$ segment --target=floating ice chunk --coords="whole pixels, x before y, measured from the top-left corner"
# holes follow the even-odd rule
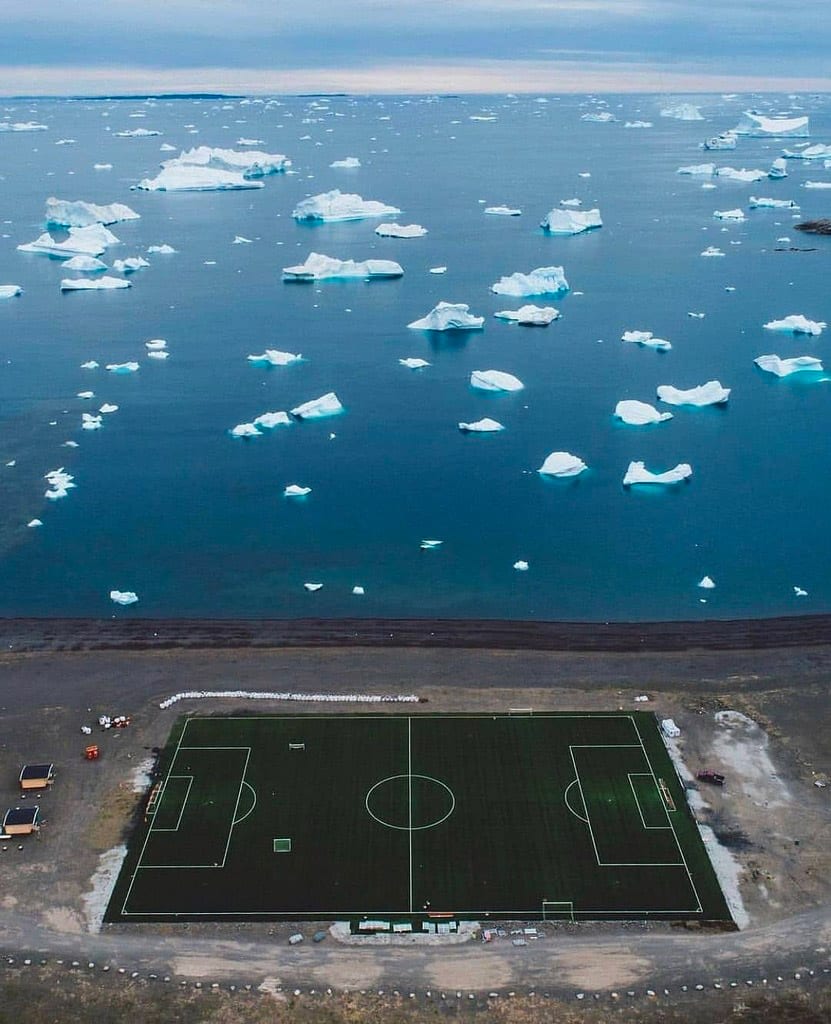
[[[253,244],[251,239],[244,237],[245,236],[236,235],[233,240],[231,244],[237,244],[235,245],[244,244]]]
[[[263,183],[245,178],[241,172],[231,171],[193,165],[178,165],[164,168],[154,179],[142,179],[136,187],[148,191],[217,191],[262,188]]]
[[[621,339],[623,342],[632,343],[662,351],[669,351],[672,347],[671,343],[667,340],[654,337],[651,331],[628,330],[623,333]]]
[[[804,597],[808,596],[808,592],[802,588],[794,585],[793,589],[794,595],[798,597]]]
[[[103,170],[111,170],[114,166],[110,163],[93,163],[93,169],[98,171]]]
[[[178,157],[164,161],[162,165],[163,169],[172,169],[188,167],[197,167],[225,172],[229,171],[239,173],[246,179],[254,179],[286,171],[291,165],[291,161],[282,154],[272,154],[248,150],[241,152],[229,149],[200,146],[186,151],[182,151]]]
[[[376,278],[384,279],[400,277],[404,272],[402,267],[396,262],[390,260],[370,259],[364,261],[342,260],[313,252],[308,255],[304,264],[282,268],[283,281],[307,282],[330,279],[359,279],[366,280]]]
[[[284,366],[295,362],[302,361],[302,356],[299,354],[295,354],[278,350],[267,349],[262,354],[256,355],[248,355],[247,360],[254,365]]]
[[[736,169],[732,167],[726,166],[715,169],[715,175],[730,180],[742,182],[754,182],[762,180],[768,177],[767,172],[760,170]]]
[[[263,139],[252,139],[240,137],[235,144],[240,145],[250,146],[259,145],[263,145]]]
[[[318,398],[302,404],[291,410],[291,415],[301,419],[316,419],[341,414],[345,409],[333,391]]]
[[[607,123],[614,122],[616,119],[612,113],[608,111],[597,112],[597,113],[592,112],[581,114],[581,120],[586,122],[601,123]]]
[[[364,200],[360,195],[344,193],[337,189],[302,200],[295,208],[292,215],[296,220],[318,222],[357,220],[377,216],[398,215],[401,209],[373,200]]]
[[[85,413],[82,416],[82,429],[87,430],[97,430],[101,428],[102,424],[102,416]]]
[[[562,266],[539,267],[526,274],[516,272],[509,276],[504,276],[490,288],[492,292],[516,297],[521,297],[542,294],[559,294],[569,290],[569,285],[565,278]]]
[[[159,148],[161,152],[175,152],[176,147],[168,143],[163,143]]]
[[[130,130],[125,130],[114,133],[115,137],[130,138],[140,138],[158,136],[162,134],[160,131],[143,128],[138,128]]]
[[[410,369],[416,370],[428,367],[432,364],[422,358],[414,357],[406,357],[408,358],[399,359],[399,364]]]
[[[79,254],[68,259],[63,265],[63,269],[68,270],[85,272],[89,273],[94,272],[104,271],[108,269],[107,264],[96,257],[84,254]]]
[[[330,165],[330,168],[343,169],[361,168],[361,162],[359,158],[350,156],[345,158],[333,161]]]
[[[311,488],[295,484],[286,486],[283,493],[285,497],[304,497],[311,493],[312,489]]]
[[[77,397],[83,399],[90,399],[94,397],[94,391],[83,391],[78,393],[77,392]]]
[[[169,357],[170,353],[164,349],[158,350],[149,350],[147,353],[148,358],[151,358],[157,360],[165,360]]]
[[[716,163],[705,163],[703,164],[682,166],[677,169],[676,173],[684,175],[711,177],[715,172]]]
[[[66,496],[69,489],[76,487],[73,476],[66,472],[62,466],[58,469],[47,472],[44,476],[51,488],[45,492],[45,497],[50,500],[57,500]]]
[[[86,227],[97,223],[107,225],[119,222],[139,219],[140,215],[124,204],[114,203],[107,205],[98,205],[82,201],[68,201],[51,197],[46,200],[46,224],[64,227]]]
[[[481,329],[484,324],[484,317],[473,316],[469,312],[469,305],[459,303],[455,304],[441,301],[425,316],[408,324],[408,328],[436,331],[453,330],[468,330]]]
[[[253,422],[255,426],[270,429],[283,425],[290,425],[292,421],[288,414],[284,411],[276,411],[262,414],[256,417]]]
[[[429,268],[429,273],[437,275],[446,273],[448,267],[444,266],[436,266],[438,267]]]
[[[314,592],[318,591],[323,588],[323,583],[307,582],[303,584],[303,585],[306,590],[310,592]]]
[[[780,320],[775,320],[764,324],[764,328],[769,330],[818,336],[827,326],[826,322],[811,321],[801,314],[787,316]]]
[[[35,518],[30,521],[25,525],[30,528],[34,528],[42,526],[43,522],[39,519]]]
[[[723,251],[718,248],[714,246],[710,246],[700,253],[701,256],[708,257],[722,257],[725,255]]]
[[[648,484],[671,485],[689,478],[692,474],[692,469],[690,465],[685,463],[677,465],[673,468],[665,472],[656,474],[646,470],[644,462],[631,462],[623,479],[623,486],[628,486],[640,484]]]
[[[521,209],[504,206],[493,206],[484,208],[483,214],[501,216],[519,216],[523,213]]]
[[[699,588],[706,589],[714,589],[716,585],[709,575],[705,575],[699,582],[697,585]]]
[[[711,380],[702,385],[686,390],[681,390],[669,385],[662,385],[657,388],[658,398],[665,403],[677,406],[688,405],[701,407],[718,404],[724,404],[728,401],[731,389],[723,387],[718,380]]]
[[[725,211],[714,211],[713,215],[716,219],[730,221],[740,222],[746,219],[743,211],[739,207],[734,209]]]
[[[580,212],[555,207],[549,211],[541,223],[541,227],[552,234],[561,235],[572,235],[596,228],[603,227],[599,209],[593,209]]]
[[[0,285],[0,300],[7,299],[19,296],[22,294],[22,288],[18,285]]]
[[[831,189],[831,181],[815,181],[811,180],[804,182],[803,187],[807,189],[820,190]]]
[[[150,263],[141,257],[130,257],[125,259],[118,259],[113,262],[113,269],[117,272],[126,274],[131,273],[143,268],[149,267]]]
[[[737,142],[737,136],[731,131],[727,131],[708,139],[702,144],[702,148],[713,151],[718,150],[735,150]]]
[[[704,319],[707,313],[701,312],[687,312],[687,316],[694,319]]]
[[[104,414],[111,414],[118,411],[118,405],[110,403],[104,403],[99,409],[99,413]]]
[[[109,594],[111,601],[120,605],[125,606],[131,605],[139,601],[136,592],[112,590]]]
[[[650,404],[634,400],[622,400],[617,403],[614,414],[625,423],[631,425],[643,425],[662,422],[672,418],[673,414],[666,412],[660,412]]]
[[[145,346],[147,349],[152,351],[157,350],[164,350],[167,346],[167,341],[164,339],[152,339],[145,342]]]
[[[686,102],[680,102],[666,107],[660,111],[660,116],[685,121],[698,121],[705,120],[700,111],[699,106]]]
[[[132,361],[122,363],[120,364],[106,364],[105,369],[118,375],[124,375],[135,372],[139,370],[139,366],[138,362]]]
[[[639,120],[629,121],[624,123],[624,128],[631,129],[644,129],[653,127],[653,122]]]
[[[423,550],[436,550],[443,544],[443,540],[429,539],[423,539],[420,544],[420,548]]]
[[[167,255],[177,253],[176,249],[166,243],[163,243],[159,245],[152,245],[147,248],[147,252],[151,254],[160,254]]]
[[[556,450],[548,455],[538,470],[539,474],[558,477],[569,477],[578,475],[589,467],[578,457],[570,453]]]
[[[48,232],[42,233],[34,242],[17,245],[18,251],[54,256],[60,258],[68,258],[79,254],[83,255],[100,256],[109,245],[118,244],[118,238],[103,225],[95,224],[80,228],[69,228],[67,239],[58,243]]]
[[[518,571],[529,571],[529,563],[524,560],[518,560],[513,564],[513,568]]]
[[[802,372],[822,372],[824,368],[820,359],[810,356],[802,356],[785,359],[780,359],[779,355],[770,354],[757,357],[754,361],[757,366],[764,371],[772,373],[779,377],[783,377]]]
[[[94,279],[87,278],[69,279],[62,279],[60,286],[61,291],[77,291],[110,290],[129,288],[131,285],[131,281],[106,276]]]
[[[768,177],[773,180],[778,180],[787,177],[787,166],[786,161],[782,156],[774,160],[768,172]]]
[[[501,423],[490,418],[483,418],[481,420],[469,423],[463,422],[458,422],[458,427],[461,432],[468,433],[481,433],[498,432],[505,429]]]
[[[81,368],[86,369],[96,369],[99,367],[99,363],[94,360],[90,360],[81,364]]]
[[[577,208],[582,206],[582,201],[578,198],[572,198],[559,200],[559,204],[561,207],[572,208]]]
[[[556,319],[560,318],[561,314],[553,307],[539,307],[532,304],[521,306],[518,310],[505,310],[494,313],[495,317],[517,323],[521,325],[538,326],[546,326]]]
[[[513,375],[502,371],[494,370],[474,370],[470,376],[470,385],[475,388],[488,391],[505,392],[514,392],[524,389],[523,382]]]
[[[427,234],[427,229],[418,224],[402,225],[395,223],[384,223],[375,228],[375,233],[382,237],[410,238],[421,237]]]
[[[804,159],[806,160],[831,158],[831,145],[817,144],[809,145],[802,144],[802,148],[794,150],[783,149],[783,157],[790,159]]]
[[[360,585],[355,585],[352,589],[351,593],[356,596],[364,596],[365,592],[365,588]]]
[[[800,116],[793,118],[774,118],[766,117],[753,110],[744,112],[738,125],[732,130],[735,135],[762,137],[805,137],[809,136],[809,116]]]
[[[800,209],[799,205],[792,200],[779,199],[751,196],[748,204],[750,209],[759,208],[777,208],[788,209],[797,211]]]
[[[30,132],[46,130],[49,126],[35,122],[10,122],[8,120],[0,122],[0,133],[9,132]]]
[[[238,438],[256,437],[261,436],[261,433],[253,423],[243,423],[237,425],[230,430],[231,437]]]

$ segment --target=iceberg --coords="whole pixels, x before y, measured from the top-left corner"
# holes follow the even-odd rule
[[[165,339],[152,339],[145,342],[145,347],[151,351],[157,351],[166,349],[167,343]]]
[[[67,258],[77,255],[100,256],[108,246],[119,243],[118,238],[103,225],[93,224],[83,228],[69,227],[68,238],[61,242],[56,242],[48,232],[44,232],[34,242],[17,245],[17,250],[62,258]]]
[[[94,360],[90,360],[81,364],[80,363],[81,368],[86,369],[96,369],[99,367],[99,363]]]
[[[507,216],[519,216],[522,214],[522,210],[517,208],[512,208],[504,206],[492,206],[490,207],[485,207],[483,212],[488,215]]]
[[[415,357],[409,357],[407,358],[399,359],[399,364],[407,368],[415,370],[429,367],[431,364],[427,361],[423,359]]]
[[[257,365],[283,366],[303,360],[301,354],[294,354],[277,350],[271,350],[267,349],[261,355],[249,355],[247,358],[250,363]]]
[[[147,248],[147,252],[150,254],[160,254],[167,255],[176,253],[178,251],[168,244],[164,243],[159,245],[152,245]]]
[[[420,546],[421,550],[436,550],[443,544],[443,540],[431,539],[426,539],[421,541]]]
[[[114,166],[110,163],[96,163],[92,165],[94,170],[111,170]]]
[[[135,360],[120,364],[106,364],[105,369],[110,372],[120,375],[124,375],[136,372],[139,368],[139,364]]]
[[[289,425],[293,422],[285,411],[276,411],[262,414],[256,417],[253,422],[255,427],[263,427],[267,429],[273,429],[278,426]]]
[[[437,266],[435,267],[429,268],[429,273],[437,275],[446,273],[448,267],[444,266]]]
[[[106,415],[118,411],[118,405],[110,403],[103,403],[99,409],[99,413]]]
[[[800,206],[792,200],[758,197],[751,196],[748,204],[750,209],[761,208],[789,209],[796,211],[800,210]]]
[[[352,589],[351,594],[358,596],[363,596],[365,593],[365,588],[360,585],[355,585]]]
[[[677,169],[676,173],[684,175],[697,176],[704,176],[709,177],[713,175],[716,167],[715,163],[705,163],[703,164],[682,166]]]
[[[757,169],[749,170],[744,168],[738,169],[728,166],[716,168],[715,175],[729,180],[747,183],[757,182],[768,177],[767,172]]]
[[[261,433],[253,423],[243,423],[237,425],[230,430],[231,437],[238,438],[256,437],[261,436]]]
[[[330,392],[317,399],[311,400],[291,410],[291,415],[301,419],[316,419],[336,415],[345,410],[334,392]]]
[[[49,126],[35,122],[10,122],[8,120],[0,122],[0,133],[7,132],[30,132],[46,130]]]
[[[22,288],[18,285],[0,285],[0,300],[16,297],[22,294]]]
[[[67,279],[63,279],[60,284],[60,291],[73,291],[112,290],[130,288],[131,282],[127,280],[105,276],[94,279],[89,278]]]
[[[89,430],[96,430],[101,428],[102,424],[102,416],[86,413],[82,413],[82,429]]]
[[[468,433],[481,433],[498,432],[505,429],[501,423],[490,418],[484,418],[480,420],[468,423],[464,422],[458,422],[458,428],[461,432]]]
[[[778,180],[787,177],[787,167],[785,159],[782,156],[774,160],[768,172],[768,177],[773,180]]]
[[[553,307],[541,307],[531,304],[520,307],[518,310],[505,310],[493,313],[495,317],[522,325],[535,326],[546,326],[561,316],[560,312]]]
[[[102,224],[107,225],[119,222],[139,219],[140,215],[124,204],[114,203],[102,206],[82,201],[67,201],[51,197],[46,200],[46,224],[64,227],[87,227],[94,224]]]
[[[627,424],[638,426],[662,422],[672,418],[674,414],[666,412],[660,412],[650,404],[635,400],[623,400],[618,402],[615,408],[614,415]]]
[[[111,601],[123,606],[128,606],[138,602],[138,598],[135,592],[123,592],[116,590],[112,590],[109,594]]]
[[[783,158],[792,159],[805,159],[807,160],[831,158],[831,145],[817,144],[796,150],[783,149]]]
[[[723,387],[718,380],[711,380],[702,385],[686,390],[681,390],[669,385],[658,386],[657,391],[658,398],[665,403],[676,406],[687,405],[701,407],[718,404],[724,404],[728,401],[731,389]]]
[[[309,592],[316,592],[323,588],[323,584],[314,582],[307,582],[303,584],[305,589]]]
[[[572,235],[596,228],[603,227],[599,209],[594,209],[580,212],[556,207],[549,211],[541,223],[541,227],[552,234],[563,235]]]
[[[770,354],[757,357],[754,361],[757,366],[764,371],[774,374],[779,377],[784,377],[801,372],[822,372],[824,368],[820,359],[810,356],[802,356],[785,359],[780,359],[779,355]]]
[[[638,344],[645,347],[653,348],[660,351],[666,351],[671,350],[672,346],[668,340],[653,337],[652,332],[648,331],[629,330],[624,332],[620,339],[624,342]]]
[[[143,268],[149,267],[150,263],[141,257],[131,257],[124,259],[118,259],[113,262],[113,270],[125,274],[132,273]]]
[[[702,148],[709,151],[724,150],[735,150],[737,143],[737,138],[734,132],[728,131],[708,139],[702,144]]]
[[[560,200],[559,203],[560,206],[568,208],[578,208],[582,206],[582,202],[579,198],[575,198],[565,199]]]
[[[283,494],[286,497],[304,497],[311,493],[312,489],[311,488],[294,484],[292,484],[285,487]]]
[[[781,320],[775,320],[764,324],[764,328],[768,330],[818,336],[828,323],[809,320],[802,314],[788,316]]]
[[[623,479],[623,486],[628,486],[640,484],[650,484],[671,485],[689,478],[692,474],[692,469],[690,465],[685,463],[677,465],[673,468],[663,473],[653,473],[646,469],[644,462],[631,462]]]
[[[236,235],[233,240],[231,244],[239,245],[240,244],[252,244],[252,240],[240,235]]]
[[[816,181],[808,180],[802,186],[807,189],[815,189],[819,190],[826,189],[831,189],[831,181]]]
[[[707,575],[705,575],[697,584],[698,587],[704,589],[714,589],[716,585],[712,579],[712,578]]]
[[[178,157],[166,160],[161,165],[163,169],[172,169],[192,166],[223,171],[239,172],[245,179],[254,179],[285,171],[292,163],[284,154],[272,154],[250,150],[242,152],[228,149],[199,146],[186,151],[182,151]]]
[[[79,254],[68,259],[63,265],[63,269],[68,270],[86,272],[96,272],[108,270],[107,264],[96,257],[84,254]]]
[[[262,188],[264,183],[245,178],[241,172],[194,165],[176,165],[165,168],[153,179],[142,179],[136,187],[141,190],[152,191],[217,191]]]
[[[681,102],[665,108],[660,111],[660,116],[685,121],[700,121],[704,119],[698,106],[687,102]]]
[[[589,467],[578,457],[570,453],[556,450],[548,455],[537,472],[542,475],[560,477],[569,477],[578,475]]]
[[[460,303],[456,304],[441,301],[424,317],[408,324],[408,328],[436,331],[453,330],[466,330],[481,329],[484,324],[484,317],[473,316],[469,312],[469,305]]]
[[[358,158],[350,156],[342,159],[333,161],[330,165],[330,168],[347,169],[357,168],[361,167],[361,163]]]
[[[370,259],[359,262],[352,260],[341,260],[313,252],[308,255],[304,264],[282,268],[283,281],[309,282],[330,279],[358,279],[367,280],[375,278],[387,279],[401,277],[404,273],[403,269],[398,263],[390,260]]]
[[[45,492],[45,498],[54,501],[67,496],[68,490],[77,486],[74,482],[74,477],[70,474],[65,472],[64,467],[47,472],[44,476],[51,488]]]
[[[528,571],[529,567],[529,563],[524,560],[518,560],[513,564],[513,568],[518,571]]]
[[[607,111],[601,111],[603,112],[591,113],[592,112],[581,114],[581,120],[586,122],[599,123],[605,123],[614,122],[616,119],[613,114]]]
[[[375,228],[375,233],[382,237],[409,238],[421,237],[427,234],[427,229],[418,224],[402,225],[395,223],[384,223]]]
[[[569,290],[569,285],[565,278],[563,267],[558,266],[536,268],[527,274],[517,272],[509,276],[504,276],[490,288],[492,292],[516,297],[521,297],[542,294],[559,294]]]
[[[78,392],[76,397],[84,399],[90,399],[94,397],[94,391],[86,391]]]
[[[344,193],[337,189],[301,200],[297,205],[292,215],[296,220],[315,222],[349,221],[378,216],[397,215],[401,213],[401,209],[373,200],[364,200],[360,195]]]
[[[28,528],[33,528],[38,527],[43,525],[43,522],[39,519],[35,518],[30,521],[26,524]]]
[[[114,133],[115,137],[126,138],[143,138],[148,137],[159,136],[163,133],[157,130],[151,130],[143,128],[138,128],[130,130],[125,130]]]
[[[726,254],[715,246],[710,246],[699,254],[702,256],[707,257],[722,257]]]
[[[739,222],[746,219],[743,211],[739,208],[725,211],[714,211],[713,215],[716,219]]]
[[[732,131],[735,135],[758,137],[807,137],[809,133],[809,116],[801,116],[793,118],[774,118],[766,117],[753,110],[749,110],[744,112],[738,125]]]
[[[653,127],[653,122],[638,120],[633,121],[628,121],[624,123],[624,128],[631,129],[640,128],[644,129]]]
[[[525,386],[518,378],[506,372],[495,370],[474,370],[470,376],[470,385],[475,388],[481,390],[499,392],[512,392],[522,390]]]

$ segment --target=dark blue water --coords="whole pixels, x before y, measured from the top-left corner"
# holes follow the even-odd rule
[[[828,339],[772,334],[761,325],[794,312],[831,322],[828,278],[829,240],[800,235],[788,210],[758,210],[724,232],[712,212],[746,205],[751,194],[795,199],[804,218],[829,214],[829,193],[799,187],[830,172],[791,161],[787,180],[746,185],[715,179],[715,191],[675,173],[678,166],[706,161],[767,170],[783,142],[742,138],[736,151],[706,155],[701,140],[736,124],[744,107],[811,113],[812,141],[831,142],[831,109],[827,98],[699,97],[706,123],[658,117],[663,97],[608,99],[618,123],[584,123],[585,98],[517,98],[284,100],[282,106],[194,100],[18,103],[1,115],[47,123],[46,133],[0,135],[0,282],[21,284],[25,295],[0,305],[0,615],[294,616],[381,615],[623,619],[752,616],[831,610],[831,538],[825,518],[831,497],[831,383],[771,378],[752,364],[760,353],[825,355]],[[130,291],[60,295],[61,263],[14,249],[38,236],[49,196],[132,205],[142,220],[112,226],[123,244],[106,252],[107,263],[165,241],[179,250],[133,276]],[[233,146],[239,136],[264,139],[263,150],[288,154],[296,174],[273,176],[257,192],[172,194],[129,191],[138,179],[156,174],[160,144]],[[335,187],[398,206],[400,223],[419,222],[430,232],[418,240],[378,239],[371,221],[308,227],[290,218],[299,198]],[[546,329],[524,329],[493,319],[493,312],[523,304],[488,291],[499,276],[551,264],[563,264],[573,292],[555,303],[563,317]],[[726,409],[674,409],[674,420],[649,428],[624,427],[611,414],[622,397],[654,402],[657,384],[691,387],[713,378],[734,389]],[[401,280],[284,285],[279,272],[313,250],[341,258],[396,258],[406,270]],[[334,389],[347,410],[335,419],[295,424],[251,441],[231,440],[227,430],[264,412],[288,408]],[[601,210],[605,227],[584,237],[549,238],[536,227],[549,208],[572,195]],[[405,328],[441,300],[464,302],[487,320],[484,332],[434,336]],[[659,471],[689,461],[695,475],[678,488],[624,490],[620,482],[631,458]],[[500,397],[471,390],[467,380],[473,369],[504,369],[526,382],[525,391]],[[568,450],[587,461],[590,470],[572,481],[544,480],[535,471],[553,450]],[[45,502],[42,474],[61,465],[74,475],[78,487],[60,502]],[[304,363],[267,370],[250,367],[245,357],[268,347],[303,353]],[[673,342],[665,355],[618,341],[625,329],[646,329]],[[120,405],[97,433],[80,430],[81,414],[106,401]],[[506,424],[501,435],[464,436],[455,424],[487,416]],[[165,337],[172,356],[164,362],[145,359],[145,340]],[[481,200],[523,208],[521,218],[485,217]],[[129,610],[111,605],[109,590],[135,590],[141,601]],[[116,378],[102,366],[135,358],[142,364],[136,374]],[[314,488],[302,503],[282,498],[289,482]],[[416,374],[398,365],[404,356],[422,356],[433,365]],[[158,128],[162,137],[120,139],[116,130]],[[352,155],[363,161],[356,171],[329,169],[331,161]],[[699,257],[708,244],[724,249],[723,260]],[[654,121],[653,129],[624,129],[626,119]],[[439,551],[421,552],[423,537],[444,540]],[[787,245],[819,247],[817,252],[774,252]],[[718,586],[707,593],[695,585],[707,573]],[[302,589],[307,580],[325,584],[317,594]],[[487,110],[497,121],[469,121]],[[91,404],[74,396],[94,389]]]

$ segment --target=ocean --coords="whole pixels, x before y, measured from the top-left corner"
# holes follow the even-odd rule
[[[822,161],[789,160],[784,180],[749,183],[677,174],[677,167],[707,162],[766,171],[784,147],[809,140],[740,137],[736,150],[704,153],[701,141],[736,125],[744,109],[810,117],[811,143],[831,142],[831,99],[827,96],[555,96],[532,96],[4,101],[0,120],[42,122],[44,131],[0,133],[0,284],[19,284],[24,293],[0,304],[0,616],[235,617],[377,616],[627,620],[751,617],[831,611],[831,534],[823,517],[831,502],[831,385],[820,372],[779,379],[753,365],[758,354],[827,356],[827,337],[773,333],[762,325],[794,313],[831,321],[827,274],[831,240],[794,231],[795,222],[831,213],[829,193],[804,182],[831,179]],[[63,294],[61,261],[16,250],[43,232],[45,200],[49,197],[130,205],[141,219],[111,225],[120,242],[101,258],[147,257],[126,291]],[[131,190],[166,158],[197,145],[243,149],[238,138],[263,140],[255,149],[287,155],[291,172],[267,176],[257,191],[170,193]],[[392,258],[405,268],[401,279],[284,284],[280,272],[314,251],[342,259]],[[291,218],[300,199],[335,188],[399,207],[401,216],[309,226]],[[287,410],[334,390],[345,412],[235,440],[229,430],[268,411]],[[515,299],[489,291],[502,275],[561,264],[571,288],[565,296]],[[546,234],[538,225],[548,210],[573,197],[602,214],[602,228],[568,238]],[[431,333],[406,328],[442,300],[465,303],[486,321],[482,331]],[[656,386],[694,387],[715,378],[732,391],[726,406],[671,409],[656,400]],[[659,472],[689,462],[692,478],[670,487],[622,487],[631,460]],[[612,415],[621,399],[638,399],[674,413],[667,423],[628,427]],[[492,315],[530,302],[555,306],[563,316],[544,328],[507,324]],[[487,369],[507,371],[525,383],[522,391],[495,395],[470,388],[470,373]],[[547,480],[536,471],[553,450],[574,453],[589,466],[577,477]],[[303,354],[303,362],[263,370],[246,359],[268,348]],[[58,501],[46,500],[44,474],[63,466],[77,485]],[[425,226],[421,239],[380,238],[373,232],[380,220]],[[626,330],[647,330],[673,343],[666,353],[620,341]],[[81,430],[81,418],[105,402],[118,405],[98,430]],[[464,434],[457,425],[487,417],[505,425],[499,434]],[[659,115],[681,99],[701,107],[701,122]],[[794,200],[802,209],[747,209],[751,195]],[[146,358],[148,339],[166,339],[169,360]],[[111,590],[136,592],[139,601],[125,608],[111,602]],[[403,357],[422,357],[432,365],[414,372],[398,364]],[[304,500],[282,496],[289,483],[313,488]],[[133,360],[139,371],[117,376],[103,367]],[[489,216],[484,206],[519,207],[521,216]],[[712,214],[736,207],[747,219],[723,223]],[[581,119],[603,109],[615,118],[605,124]],[[349,155],[361,160],[358,169],[329,167]],[[163,242],[177,249],[168,256],[145,251]],[[116,137],[140,126],[161,135]],[[708,245],[722,249],[724,257],[701,257]]]

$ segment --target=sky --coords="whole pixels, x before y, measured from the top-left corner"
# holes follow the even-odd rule
[[[831,65],[826,52],[831,33],[830,0],[540,0],[297,0],[13,0],[0,0],[0,95],[157,93],[178,91],[416,93],[420,92],[753,91],[831,90]]]

